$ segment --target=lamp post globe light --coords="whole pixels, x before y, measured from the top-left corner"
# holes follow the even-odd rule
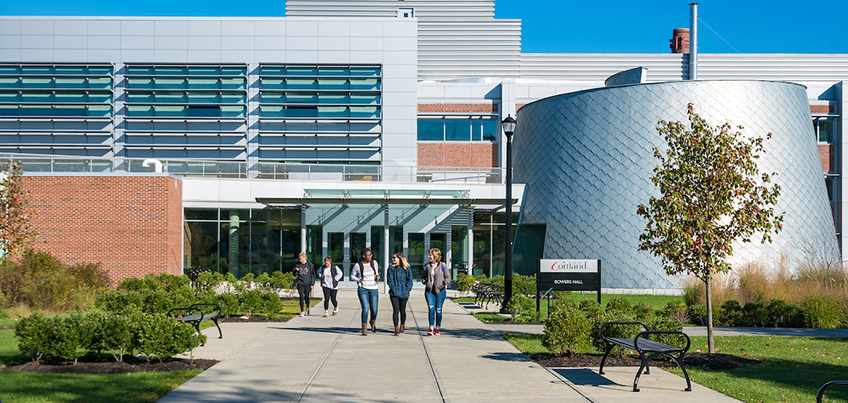
[[[506,218],[505,227],[505,249],[504,272],[504,295],[501,312],[506,314],[506,307],[511,299],[513,290],[512,277],[512,165],[511,161],[512,151],[512,138],[516,125],[516,120],[509,115],[502,122],[503,131],[507,138],[506,153],[506,185],[505,208]]]

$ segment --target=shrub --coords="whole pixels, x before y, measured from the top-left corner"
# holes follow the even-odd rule
[[[459,273],[457,277],[457,290],[461,292],[467,292],[471,291],[476,281],[474,277],[463,273]]]
[[[845,321],[845,308],[842,300],[828,295],[819,294],[810,296],[803,301],[802,307],[807,325],[814,328],[832,329],[841,327]]]
[[[115,290],[113,291],[108,291],[100,295],[96,298],[95,305],[98,308],[109,312],[118,313],[123,313],[129,309],[142,309],[144,306],[144,299],[140,291],[133,291]]]
[[[686,322],[689,319],[685,303],[682,301],[669,301],[666,306],[661,313],[666,316],[672,319],[681,324]]]
[[[764,304],[759,302],[748,302],[743,306],[742,325],[744,326],[763,327],[767,325],[768,313]]]
[[[603,308],[595,300],[589,299],[579,301],[579,309],[584,313],[586,317],[591,318],[603,314]]]
[[[49,347],[50,342],[51,324],[40,313],[36,313],[28,317],[21,319],[17,324],[15,330],[15,335],[18,340],[18,345],[19,349],[24,355],[34,356],[37,363],[42,358]]]
[[[737,326],[742,323],[743,311],[742,307],[737,300],[728,300],[723,303],[719,309],[714,319],[716,326]]]
[[[587,335],[591,330],[590,325],[583,313],[573,301],[569,300],[558,300],[552,306],[547,317],[543,320],[544,328],[544,333],[542,341],[544,346],[554,352],[572,354],[577,350],[585,347],[588,342]]]
[[[271,278],[270,285],[273,289],[278,290],[291,289],[296,277],[294,273],[289,271],[288,272],[276,271],[272,273]]]
[[[639,321],[646,321],[654,317],[656,312],[651,306],[643,302],[640,302],[632,307],[630,311],[631,311],[634,317]]]
[[[81,310],[92,304],[97,294],[106,290],[109,284],[107,273],[100,268],[98,264],[86,264],[66,265],[48,253],[28,250],[17,260],[6,259],[0,262],[0,291],[6,298],[6,303],[10,305],[22,305],[35,309],[55,311]]]
[[[692,322],[697,325],[705,326],[707,323],[707,310],[705,304],[696,304],[692,305],[688,305],[687,311],[687,315]]]
[[[670,317],[663,315],[654,315],[651,317],[647,318],[643,321],[651,331],[682,331],[682,323]],[[677,346],[680,347],[685,347],[685,345],[681,345],[684,341],[686,339],[678,335],[668,334],[660,334],[658,335],[650,335],[650,339],[664,344]]]
[[[535,274],[531,276],[527,276],[519,275],[513,272],[513,295],[521,294],[528,296],[534,296],[536,293],[536,279]]]
[[[766,309],[767,313],[767,321],[769,326],[782,327],[803,327],[805,324],[805,320],[804,313],[801,308],[795,305],[787,303],[781,300],[774,299],[770,301]]]
[[[193,349],[206,341],[206,335],[198,335],[190,325],[178,322],[166,315],[157,313],[157,314],[136,316],[133,320],[139,320],[135,329],[133,341],[134,353],[139,353],[150,358],[157,357],[160,361]]]
[[[513,314],[521,316],[535,316],[536,312],[535,311],[536,307],[535,300],[523,294],[513,294],[509,302],[506,307],[507,311]]]
[[[607,304],[606,309],[608,311],[612,310],[613,311],[618,311],[622,313],[628,313],[631,309],[631,305],[629,301],[624,297],[620,296],[616,296],[610,300]]]

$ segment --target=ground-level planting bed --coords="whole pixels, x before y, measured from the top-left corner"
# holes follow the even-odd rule
[[[845,363],[848,358],[848,340],[794,337],[758,336],[716,336],[716,353],[736,358],[718,357],[706,355],[706,337],[692,337],[691,353],[686,354],[686,364],[692,381],[745,402],[813,402],[818,388],[828,381],[848,379]],[[502,335],[520,350],[544,366],[574,367],[578,366],[595,367],[600,364],[601,352],[592,349],[578,352],[570,362],[566,357],[557,358],[541,344],[542,335],[506,334]],[[830,389],[823,402],[848,402],[848,387]],[[614,359],[608,358],[606,366],[623,365],[638,367],[638,361],[632,359],[632,364],[619,356]],[[682,372],[671,362],[665,363],[657,361],[655,365],[681,376]],[[725,366],[717,365],[725,362],[740,364]],[[590,360],[598,360],[594,366]]]
[[[143,372],[159,372],[205,370],[216,364],[218,360],[168,358],[162,361],[154,360],[150,361],[138,359],[132,356],[126,356],[121,363],[110,357],[93,358],[89,357],[82,358],[75,364],[71,362],[54,362],[16,361],[0,366],[0,371],[22,371],[38,373],[96,374],[121,374]]]

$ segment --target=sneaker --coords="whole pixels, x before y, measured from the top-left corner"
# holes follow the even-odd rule
[[[309,315],[310,313],[310,311],[308,307],[306,310],[306,315]]]
[[[433,329],[429,329],[427,334],[431,336],[435,334],[434,330]]]
[[[338,309],[334,309],[332,313],[333,316],[336,316],[338,313]]]
[[[306,312],[304,311],[305,312],[301,312],[299,315],[300,317],[304,317],[306,316]]]
[[[434,332],[435,335],[440,335],[440,329],[438,328],[436,328]]]
[[[323,317],[329,317],[329,315],[328,311],[325,310]]]

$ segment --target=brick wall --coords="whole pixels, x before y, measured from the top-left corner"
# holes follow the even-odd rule
[[[496,167],[498,161],[497,150],[497,144],[491,143],[481,143],[465,142],[451,143],[438,142],[434,143],[418,143],[418,165],[424,167],[464,167],[487,168]]]
[[[31,193],[31,202],[34,212],[33,224],[39,235],[36,241],[36,248],[50,253],[66,263],[99,262],[116,284],[126,277],[143,277],[149,273],[162,273],[181,274],[182,181],[166,176],[25,176],[24,185]]]
[[[825,145],[823,144],[818,146],[822,168],[823,172],[835,172],[839,170],[835,165],[835,161],[834,157],[835,153],[835,145]]]
[[[810,105],[811,114],[812,113],[824,114],[829,113],[834,113],[835,109],[833,105]]]

